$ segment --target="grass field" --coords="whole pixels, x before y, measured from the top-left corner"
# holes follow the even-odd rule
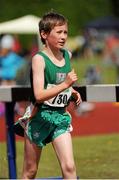
[[[71,63],[73,68],[74,68],[78,76],[78,82],[81,86],[83,83],[83,82],[85,74],[87,67],[91,66],[89,65],[94,65],[98,68],[101,75],[102,84],[116,84],[117,82],[116,66],[112,63],[105,63],[101,56],[97,57],[95,55],[95,57],[88,59],[72,59]]]
[[[90,179],[88,178],[95,179],[119,179],[119,134],[113,134],[109,135],[91,136],[84,137],[86,136],[80,137],[74,137],[73,139],[74,153],[77,170],[77,175],[82,179]],[[44,177],[61,176],[59,165],[51,145],[49,144],[44,148],[41,159],[37,176],[37,178]],[[8,172],[6,156],[6,144],[4,143],[0,143],[0,178],[7,178],[8,176]],[[23,142],[17,142],[17,170],[18,178],[20,178],[21,170],[22,172],[23,152]]]

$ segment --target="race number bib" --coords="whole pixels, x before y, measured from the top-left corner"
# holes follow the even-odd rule
[[[69,88],[60,93],[56,96],[46,101],[44,101],[44,104],[54,107],[62,107],[66,106],[71,95],[71,88]],[[47,89],[49,89],[55,86],[54,84],[48,84]]]

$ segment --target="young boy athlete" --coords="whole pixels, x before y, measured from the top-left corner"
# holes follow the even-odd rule
[[[24,159],[23,175],[22,176],[23,179],[31,179],[35,178],[37,171],[42,149],[47,143],[52,142],[52,144],[60,164],[63,178],[66,179],[76,179],[76,170],[73,155],[72,144],[70,132],[71,126],[71,117],[66,110],[66,106],[67,106],[71,96],[73,96],[76,100],[76,104],[79,105],[81,101],[80,94],[72,88],[73,83],[77,81],[77,76],[73,69],[71,71],[70,62],[71,53],[64,49],[63,48],[67,38],[68,30],[68,24],[66,19],[61,15],[54,12],[50,12],[45,14],[39,23],[39,30],[42,42],[43,42],[44,46],[43,50],[35,55],[32,59],[32,65],[31,84],[35,101],[34,102],[37,106],[37,110],[35,114],[29,121],[26,126],[25,138]]]

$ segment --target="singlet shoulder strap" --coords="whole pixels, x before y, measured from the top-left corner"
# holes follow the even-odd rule
[[[68,59],[66,58],[70,59],[70,56],[68,50],[64,49],[61,49],[62,52],[65,59]]]
[[[64,49],[60,50],[63,52],[63,55],[68,66],[71,71],[70,57],[68,50]]]
[[[49,58],[46,54],[41,51],[36,54],[42,55],[41,56],[45,59],[49,59]]]

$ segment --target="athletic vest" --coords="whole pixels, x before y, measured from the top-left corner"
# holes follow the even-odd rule
[[[63,52],[63,56],[65,60],[65,62],[64,66],[60,67],[54,64],[50,59],[45,53],[41,52],[37,53],[40,55],[44,58],[45,63],[44,78],[44,88],[47,89],[51,88],[56,85],[59,84],[65,80],[67,74],[71,71],[70,60],[69,54],[66,50],[62,49],[61,51]],[[44,102],[43,104],[46,105],[54,107],[63,107],[67,106],[69,100],[71,96],[71,88],[68,88],[56,96]]]

